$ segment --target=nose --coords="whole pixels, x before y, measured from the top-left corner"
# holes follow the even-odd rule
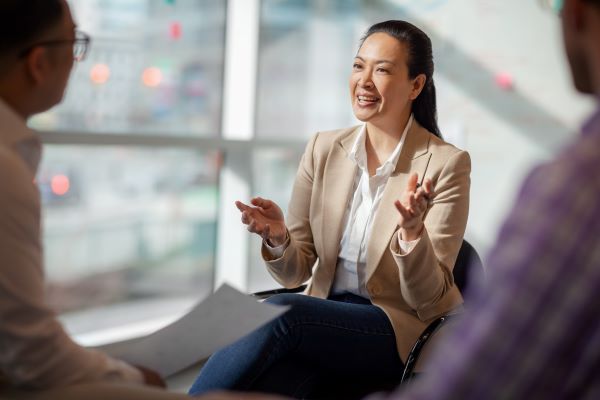
[[[369,68],[365,68],[361,73],[359,77],[358,83],[360,87],[367,88],[372,88],[374,85],[372,80],[371,71]]]

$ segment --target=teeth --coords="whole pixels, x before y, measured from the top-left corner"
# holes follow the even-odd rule
[[[377,98],[375,97],[362,96],[358,96],[359,101],[377,101]]]

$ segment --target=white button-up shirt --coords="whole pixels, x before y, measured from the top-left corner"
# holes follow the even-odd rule
[[[352,200],[348,202],[344,218],[345,222],[345,227],[340,246],[335,276],[331,293],[338,294],[349,292],[367,298],[371,298],[366,288],[365,275],[367,252],[367,245],[370,237],[373,220],[380,204],[387,181],[396,167],[407,133],[412,125],[414,116],[411,115],[398,144],[390,156],[376,171],[375,175],[371,177],[368,170],[366,148],[366,124],[362,127],[348,156],[359,167],[354,182],[354,191]],[[281,257],[289,243],[289,237],[283,245],[273,248],[263,241],[263,243],[273,259]],[[399,233],[397,237],[401,253],[407,253],[412,249],[419,239],[409,242],[401,240]]]
[[[369,176],[366,148],[367,126],[363,126],[348,157],[359,166],[354,185],[354,193],[351,202],[348,202],[345,215],[345,226],[341,242],[335,277],[332,289],[333,294],[348,292],[367,298],[371,297],[366,288],[365,275],[367,252],[367,247],[371,234],[372,223],[380,204],[387,181],[395,169],[407,134],[413,122],[413,116],[411,115],[398,144],[387,160],[378,168],[373,176]],[[403,251],[408,251],[411,243],[400,240],[400,246]]]
[[[42,388],[67,385],[82,382],[105,381],[125,381],[143,383],[143,377],[137,369],[121,361],[111,358],[100,352],[81,347],[71,340],[45,301],[43,259],[40,226],[40,197],[34,181],[41,154],[41,145],[39,139],[26,125],[22,118],[0,99],[0,378],[7,378],[11,384]]]

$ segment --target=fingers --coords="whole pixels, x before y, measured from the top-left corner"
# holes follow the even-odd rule
[[[250,215],[249,211],[243,211],[241,217],[241,222],[244,224],[248,225],[251,221]]]
[[[430,179],[426,179],[423,185],[418,187],[415,193],[416,197],[419,198],[423,198],[427,200],[427,201],[431,201],[434,195],[432,187],[432,183]]]
[[[407,185],[407,191],[411,192],[415,192],[417,188],[418,177],[418,173],[414,173],[409,177]]]
[[[408,197],[409,204],[409,208],[412,210],[414,210],[417,208],[418,204],[417,200],[418,198],[417,193],[414,193]]]
[[[251,200],[252,205],[265,209],[271,207],[272,203],[273,202],[267,199],[264,199],[260,197],[256,197]]]
[[[408,209],[403,206],[399,200],[396,200],[395,203],[394,202],[396,208],[399,212],[403,218],[404,220],[408,220],[414,217],[412,216],[411,212]]]
[[[421,221],[434,195],[432,182],[431,179],[425,179],[422,185],[418,185],[418,175],[414,172],[409,178],[406,189],[402,197],[402,201],[396,200],[394,204],[401,216],[399,224],[402,227],[406,228],[411,227],[419,221]]]
[[[424,181],[424,186],[423,184],[424,191],[430,199],[433,197],[433,187],[431,179],[430,180],[429,178]]]
[[[264,224],[260,222],[252,216],[252,209],[247,210],[242,212],[241,217],[241,222],[246,225],[247,231],[260,235],[263,239],[267,240],[270,236],[270,227],[268,224]]]
[[[238,210],[242,211],[242,212],[250,209],[250,207],[249,206],[245,204],[240,201],[235,201],[235,204],[238,209]]]
[[[247,205],[240,201],[235,202],[236,207],[241,211],[241,221],[249,232],[258,234],[265,240],[271,241],[280,237],[282,231],[285,232],[284,219],[282,212],[276,204],[270,200],[257,197],[250,200],[251,205]],[[276,238],[270,238],[273,233]],[[271,225],[275,227],[274,232]]]

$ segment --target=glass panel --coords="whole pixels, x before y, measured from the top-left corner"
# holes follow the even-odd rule
[[[354,55],[358,47],[359,38],[370,21],[380,21],[394,16],[400,18],[405,14],[404,9],[397,1],[347,0],[319,0],[299,1],[262,0],[258,86],[257,136],[296,137],[301,134],[307,137],[317,131],[345,127],[356,123],[350,105],[348,80]]]
[[[32,126],[43,129],[91,132],[124,133],[151,133],[211,136],[220,130],[226,2],[219,0],[88,0],[71,0],[72,11],[80,29],[92,36],[91,48],[85,61],[75,65],[65,100],[61,105],[33,119]]]
[[[262,137],[307,138],[317,131],[347,127],[357,123],[351,112],[348,84],[352,59],[358,47],[360,37],[371,24],[391,19],[407,20],[424,30],[431,38],[433,45],[439,125],[445,139],[470,153],[472,160],[471,209],[467,237],[483,254],[494,240],[502,218],[513,200],[522,178],[531,166],[548,157],[561,147],[590,109],[588,101],[574,94],[560,36],[560,20],[533,1],[363,0],[262,0],[257,94],[257,135]]]
[[[254,195],[270,199],[278,204],[286,215],[295,176],[302,153],[302,149],[281,149],[269,148],[256,151],[253,156],[253,173],[255,185],[254,190]],[[248,276],[249,292],[253,292],[270,289],[279,286],[269,275],[266,269],[260,253],[261,239],[258,235],[253,234],[249,236],[250,244],[250,259]]]
[[[212,291],[215,245],[217,194],[217,176],[220,157],[217,153],[186,150],[101,147],[47,146],[37,179],[44,211],[43,224],[46,269],[49,283],[49,301],[59,313],[85,310],[96,307],[137,301],[147,305],[159,300],[173,300],[204,295]],[[122,323],[161,310],[142,307],[139,313],[122,314]],[[105,321],[88,318],[89,328],[98,329]]]

